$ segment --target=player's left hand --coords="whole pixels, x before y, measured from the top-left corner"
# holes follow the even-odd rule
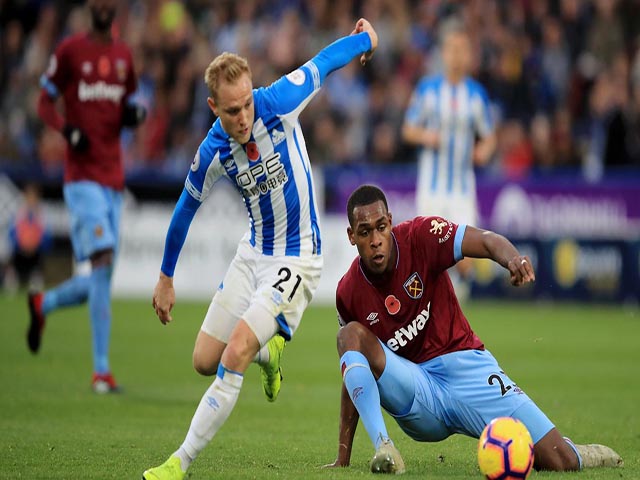
[[[535,275],[531,261],[528,256],[517,255],[509,261],[507,267],[511,275],[510,279],[512,286],[518,286],[535,281]]]
[[[172,321],[172,317],[170,313],[175,303],[175,291],[172,278],[160,272],[160,276],[153,293],[152,305],[156,313],[162,324],[166,324]]]
[[[360,18],[356,23],[354,30],[350,33],[352,35],[364,32],[368,33],[370,37],[371,43],[371,49],[360,57],[360,63],[364,66],[372,57],[377,47],[378,43],[378,37],[370,22],[363,18]]]

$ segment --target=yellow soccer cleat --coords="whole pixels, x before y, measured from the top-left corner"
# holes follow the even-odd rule
[[[183,480],[185,477],[185,472],[182,471],[180,459],[173,454],[166,462],[159,466],[145,471],[142,477],[143,480]]]
[[[401,474],[405,473],[405,467],[404,462],[399,452],[389,439],[382,441],[382,442],[376,451],[374,456],[371,461],[370,466],[372,473]]]
[[[269,402],[274,402],[278,395],[281,387],[282,375],[280,365],[281,356],[285,345],[285,339],[280,335],[276,334],[269,341],[267,345],[268,347],[270,359],[268,363],[264,365],[261,365],[261,371],[263,390]]]

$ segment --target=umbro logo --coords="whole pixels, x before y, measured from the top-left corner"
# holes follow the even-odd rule
[[[369,324],[372,325],[376,323],[381,319],[378,318],[378,314],[377,312],[373,312],[369,314],[367,318],[367,321],[369,321]]]
[[[219,404],[216,399],[212,396],[207,396],[207,402],[208,404],[212,409],[217,411],[219,408],[220,407]]]
[[[285,133],[274,128],[271,133],[271,137],[273,145],[275,146],[279,144],[283,141],[285,140]]]

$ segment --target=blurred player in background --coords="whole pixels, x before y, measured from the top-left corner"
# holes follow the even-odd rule
[[[496,147],[496,137],[494,133],[487,94],[482,86],[468,76],[471,65],[471,46],[469,37],[458,23],[451,21],[442,28],[442,57],[444,72],[421,80],[415,88],[402,129],[402,138],[409,144],[419,147],[418,176],[416,191],[416,210],[419,215],[441,215],[456,222],[477,225],[477,213],[474,165],[482,166],[488,163]],[[472,273],[472,260],[464,260],[456,266],[458,275],[453,275],[455,289],[463,301],[468,295],[468,280]]]
[[[217,118],[196,154],[168,230],[160,276],[153,295],[153,305],[162,324],[171,321],[170,313],[175,301],[173,282],[174,268],[194,214],[217,180],[223,177],[230,179],[242,196],[249,214],[250,228],[241,241],[236,254],[206,314],[194,348],[194,366],[199,373],[217,376],[200,401],[183,444],[163,465],[143,472],[144,480],[181,480],[191,463],[224,423],[235,405],[242,385],[244,372],[254,360],[263,367],[263,388],[269,400],[274,400],[280,388],[280,357],[285,339],[291,340],[319,282],[323,261],[318,212],[309,158],[298,118],[301,112],[318,92],[329,73],[344,66],[357,56],[364,65],[377,46],[377,34],[367,20],[360,19],[351,34],[334,42],[301,67],[265,88],[253,89],[250,69],[246,59],[226,52],[214,59],[205,72],[205,79],[211,95],[206,101]]]
[[[38,113],[47,125],[63,134],[68,143],[64,167],[64,198],[70,214],[71,238],[75,257],[79,261],[90,260],[92,272],[88,275],[76,275],[54,289],[29,295],[31,321],[28,333],[28,346],[34,354],[38,351],[47,315],[58,308],[88,302],[93,336],[93,369],[92,388],[99,393],[119,391],[118,386],[110,370],[108,355],[111,323],[111,277],[118,244],[124,175],[121,157],[120,135],[122,127],[137,127],[145,118],[145,109],[131,100],[137,86],[130,49],[122,42],[111,37],[111,28],[116,12],[116,0],[88,0],[92,24],[90,32],[72,36],[61,43],[51,58],[48,69],[41,79],[42,90],[38,103]],[[58,110],[56,100],[61,97],[64,108],[64,117]]]
[[[338,454],[333,466],[349,466],[354,435],[360,417],[376,451],[371,463],[372,472],[402,473],[405,469],[402,457],[389,438],[380,407],[392,415],[404,432],[416,441],[437,442],[458,432],[476,438],[494,417],[513,416],[525,424],[534,440],[535,469],[564,471],[596,466],[621,466],[623,460],[610,448],[600,445],[576,445],[562,436],[542,411],[504,372],[471,328],[458,302],[446,270],[465,257],[491,259],[509,271],[512,285],[519,286],[536,280],[529,257],[520,254],[513,244],[501,235],[462,224],[456,224],[441,217],[417,217],[394,227],[384,193],[377,187],[365,185],[355,190],[348,200],[348,238],[359,254],[338,284],[336,298],[340,328],[337,339],[343,383],[341,399]]]

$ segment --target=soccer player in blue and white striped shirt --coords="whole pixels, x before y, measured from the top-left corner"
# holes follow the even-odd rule
[[[421,147],[419,154],[416,199],[417,214],[427,216],[439,215],[460,224],[478,225],[474,165],[481,166],[487,164],[496,147],[496,139],[487,94],[480,84],[468,76],[471,60],[471,47],[469,37],[458,23],[449,23],[443,28],[442,47],[443,73],[423,78],[416,86],[406,114],[401,136],[409,144]],[[465,259],[456,265],[463,279],[469,276],[471,268],[470,260]],[[459,298],[465,296],[458,288]]]
[[[236,254],[208,310],[194,347],[194,366],[199,373],[217,376],[200,401],[183,444],[163,465],[143,472],[146,480],[178,480],[183,478],[188,467],[229,416],[239,395],[244,372],[253,360],[263,367],[263,387],[269,400],[274,401],[280,387],[279,360],[285,339],[291,339],[318,284],[322,267],[322,246],[315,192],[309,159],[298,118],[304,108],[318,92],[329,73],[344,66],[358,55],[363,65],[370,58],[378,43],[377,34],[368,21],[360,18],[351,34],[334,42],[301,67],[265,88],[253,89],[250,69],[245,58],[227,52],[215,58],[206,70],[205,79],[211,95],[207,100],[209,107],[218,117],[197,151],[168,230],[160,276],[153,295],[154,308],[163,325],[171,320],[170,312],[176,299],[172,279],[177,259],[195,212],[219,179],[226,176],[242,196],[248,212],[250,228],[241,241]]]

